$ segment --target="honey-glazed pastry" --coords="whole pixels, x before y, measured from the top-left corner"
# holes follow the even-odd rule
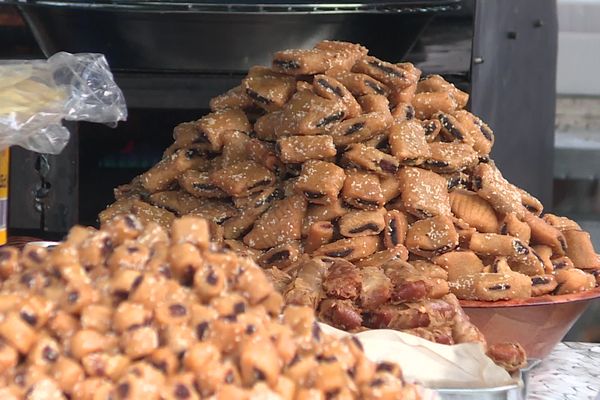
[[[386,62],[370,56],[359,59],[352,68],[352,72],[364,73],[382,82],[392,89],[392,92],[404,89],[418,81],[420,75],[417,75],[415,70],[410,70],[407,68],[403,68],[397,65]]]
[[[242,82],[242,86],[247,96],[258,106],[268,111],[273,111],[281,108],[289,99],[296,89],[296,83],[294,78],[283,74],[277,73],[266,67],[255,66],[250,69],[247,75]]]
[[[173,135],[174,143],[165,151],[164,156],[169,156],[179,149],[186,148],[190,149],[192,148],[200,150],[210,150],[210,144],[195,122],[187,122],[177,125],[173,130]]]
[[[347,213],[350,210],[344,206],[343,201],[339,199],[327,205],[309,205],[304,221],[303,230],[303,234],[307,234],[308,230],[312,224],[318,221],[332,221],[338,218]]]
[[[255,162],[262,165],[274,173],[281,173],[284,168],[283,163],[279,159],[276,154],[275,146],[270,143],[264,142],[255,138],[254,138],[246,143],[246,150],[249,158]]]
[[[481,233],[477,232],[472,235],[471,240],[469,245],[469,249],[480,255],[503,256],[512,256],[516,257],[520,256],[524,256],[530,253],[530,248],[517,238],[507,235],[503,235],[491,233]]]
[[[415,110],[413,106],[409,103],[399,102],[392,107],[391,112],[393,118],[396,123],[399,123],[404,121],[413,120],[415,117]]]
[[[280,188],[274,186],[270,186],[259,192],[256,192],[248,196],[244,197],[236,197],[232,198],[233,203],[235,207],[241,210],[256,208],[263,206],[263,205],[271,203],[273,200],[281,198],[283,194]]]
[[[512,270],[527,275],[532,276],[541,275],[545,273],[545,266],[543,261],[537,254],[533,249],[529,248],[529,252],[525,255],[513,256],[508,258],[509,263]]]
[[[451,218],[444,216],[437,216],[417,221],[408,228],[405,245],[414,254],[426,256],[437,255],[447,252],[455,248],[458,244],[458,235],[455,229]]]
[[[318,311],[319,319],[323,320],[332,325],[340,329],[351,331],[360,327],[363,323],[361,313],[357,306],[354,305],[352,301],[340,299],[325,299],[320,303]]]
[[[222,243],[223,248],[230,250],[243,257],[247,257],[255,261],[262,255],[262,251],[250,248],[250,247],[245,245],[243,242],[238,240],[224,239]]]
[[[591,275],[595,277],[596,281],[596,285],[599,286],[600,286],[600,269],[593,269],[591,270],[587,270],[587,272],[591,274]]]
[[[344,184],[346,177],[344,170],[333,163],[315,160],[309,160],[303,164],[301,174],[295,184],[295,191],[303,196],[312,203],[319,204],[329,204],[335,201]]]
[[[553,272],[555,272],[561,269],[566,269],[575,268],[575,266],[573,262],[569,257],[565,256],[561,257],[553,258],[551,260],[553,268]]]
[[[384,250],[378,251],[367,257],[361,259],[354,262],[355,265],[361,268],[374,267],[378,267],[387,265],[387,264],[396,260],[400,260],[404,261],[408,260],[408,251],[404,245],[398,245],[394,247]]]
[[[472,187],[469,174],[468,176],[465,172],[453,172],[455,173],[446,174],[442,175],[447,179],[448,184],[448,188],[449,192],[451,192],[457,189],[461,189],[469,192]]]
[[[336,123],[341,121],[346,118],[345,107],[341,100],[330,100],[308,91],[302,91],[295,93],[282,109],[278,119],[274,120],[275,128],[274,132],[276,137],[295,135],[314,135],[324,133]],[[270,118],[272,113],[258,119]]]
[[[195,164],[198,155],[193,151],[182,149],[163,159],[157,164],[149,170],[140,176],[140,182],[143,187],[151,193],[169,188],[181,173],[188,169],[192,168]]]
[[[532,286],[532,295],[533,297],[549,294],[553,292],[557,287],[558,283],[554,275],[550,274],[531,276]]]
[[[526,222],[522,221],[513,213],[507,213],[504,217],[500,223],[499,233],[503,235],[508,235],[513,236],[521,240],[524,244],[529,244],[532,232],[530,226]]]
[[[429,143],[430,152],[432,152],[429,157],[424,163],[424,167],[437,172],[446,173],[459,172],[472,167],[478,163],[478,156],[468,144],[455,142],[450,143],[440,142]]]
[[[285,163],[302,163],[308,160],[324,160],[335,156],[337,152],[332,136],[326,135],[317,135],[315,136],[289,136],[278,139],[276,149],[281,160]]]
[[[323,289],[326,296],[329,297],[341,299],[348,299],[353,300],[357,299],[361,292],[362,278],[360,271],[355,265],[348,261],[341,259],[335,259],[329,267],[323,281]]]
[[[216,111],[231,108],[248,109],[253,106],[253,102],[251,98],[249,98],[241,84],[231,89],[224,93],[213,98],[209,102],[209,106],[212,112]]]
[[[473,192],[461,189],[455,189],[449,193],[450,203],[452,213],[457,217],[461,219],[470,226],[476,228],[479,232],[486,233],[495,233],[499,231],[499,223],[495,212],[488,202]]]
[[[371,235],[376,235],[383,231],[385,224],[384,218],[385,210],[384,208],[372,211],[363,210],[351,211],[342,216],[338,222],[339,226],[340,234],[346,237],[353,237]]]
[[[593,275],[589,274],[578,268],[563,268],[555,272],[555,277],[558,284],[555,293],[559,295],[564,294],[576,293],[592,289],[596,286],[596,279]]]
[[[457,109],[458,105],[453,96],[448,92],[424,92],[420,93],[417,93],[413,98],[412,104],[415,110],[416,116],[419,119],[431,119],[436,112],[452,113]]]
[[[400,183],[397,177],[393,174],[388,174],[384,175],[380,175],[379,179],[382,195],[383,195],[384,203],[387,203],[396,198],[401,194]]]
[[[394,248],[399,245],[404,244],[408,228],[408,220],[406,216],[403,212],[396,210],[389,210],[384,216],[385,223],[383,239],[384,246],[389,249]]]
[[[278,110],[263,115],[258,118],[254,124],[253,128],[257,138],[262,141],[267,141],[271,142],[275,141],[278,137],[277,131],[281,124],[283,117],[283,110]]]
[[[357,98],[361,96],[369,94],[388,95],[390,90],[386,85],[366,74],[353,72],[340,68],[333,68],[325,72],[325,74],[334,78],[340,82]]]
[[[441,122],[437,119],[430,119],[428,120],[422,120],[418,122],[422,125],[424,130],[424,134],[427,142],[429,143],[434,142],[440,133],[442,127]]]
[[[552,258],[552,248],[548,246],[544,245],[535,245],[531,246],[532,250],[542,263],[544,267],[545,274],[551,274],[554,270],[551,258]]]
[[[326,75],[316,75],[313,79],[312,87],[316,94],[331,100],[340,99],[344,105],[346,112],[345,114],[347,118],[353,118],[357,117],[362,113],[360,105],[355,98],[345,86],[334,78]]]
[[[506,300],[531,297],[532,289],[532,285],[531,278],[525,275],[514,272],[512,273],[481,273],[464,276],[455,281],[450,285],[450,289],[459,299],[493,301],[502,300]]]
[[[578,230],[567,230],[563,232],[567,245],[566,254],[572,261],[576,268],[587,270],[588,269],[596,269],[600,267],[600,256],[595,251],[591,239],[590,234],[584,231]]]
[[[255,192],[260,191],[274,183],[275,179],[275,175],[265,167],[256,163],[245,161],[227,165],[210,173],[210,181],[220,189],[232,196],[241,197],[247,196]]]
[[[244,236],[243,242],[252,248],[261,249],[267,249],[286,242],[301,239],[303,220],[306,209],[306,202],[302,196],[299,195],[276,201],[255,223],[253,228],[248,234]]]
[[[247,161],[250,158],[247,149],[252,140],[249,135],[239,131],[227,131],[222,134],[223,147],[220,155],[213,160],[213,164],[210,169],[214,169],[229,164]]]
[[[532,243],[546,245],[552,248],[554,254],[561,256],[564,255],[567,250],[567,242],[564,235],[558,229],[547,223],[547,222],[531,213],[526,213],[524,217],[524,222],[527,223],[531,231],[531,239]]]
[[[462,126],[465,130],[466,134],[471,138],[473,148],[481,157],[489,154],[494,143],[494,135],[492,129],[480,119],[466,110],[459,110],[454,113],[454,117]]]
[[[455,281],[460,278],[465,276],[479,273],[483,271],[484,265],[480,258],[473,251],[451,251],[433,258],[432,261],[441,266],[447,271],[447,281]]]
[[[427,217],[439,215],[450,215],[450,202],[447,187],[447,181],[439,175],[430,171],[422,169],[410,167],[405,167],[400,170],[398,175],[401,191],[401,200],[406,211],[418,217]]]
[[[299,242],[293,241],[295,242],[289,242],[275,247],[264,253],[257,259],[257,263],[264,268],[273,266],[280,269],[284,269],[292,264],[299,258],[301,250],[301,246]]]
[[[384,202],[384,198],[379,178],[374,174],[357,170],[348,170],[346,178],[342,190],[341,195],[344,202],[356,208],[366,210],[376,210],[383,206]]]
[[[311,253],[323,245],[329,243],[333,240],[334,234],[334,226],[331,222],[327,221],[317,221],[311,224],[306,235],[306,239],[304,245],[304,249],[307,253]]]
[[[527,358],[525,350],[519,343],[495,343],[488,346],[486,354],[498,365],[505,369],[507,371],[511,373],[523,368],[527,365]]]
[[[454,84],[447,82],[441,75],[429,75],[419,81],[417,85],[417,93],[428,92],[449,92],[457,102],[458,106],[460,109],[465,107],[468,101],[469,97],[468,93],[461,91]]]
[[[397,159],[390,155],[371,147],[359,143],[349,145],[343,155],[342,162],[346,163],[351,166],[361,168],[365,170],[379,174],[394,173],[398,172],[399,163]]]
[[[569,230],[581,230],[581,226],[574,221],[566,217],[557,216],[553,214],[546,213],[542,219],[562,232]]]
[[[169,228],[176,217],[175,214],[163,208],[154,206],[140,200],[132,200],[130,212],[138,217],[142,222],[147,223],[155,222],[165,228]]]
[[[224,239],[237,239],[248,233],[254,224],[263,213],[269,208],[270,204],[268,203],[263,203],[256,207],[242,209],[238,214],[229,218],[222,223]]]
[[[513,185],[513,186],[521,195],[521,201],[524,207],[530,212],[539,217],[543,211],[543,206],[541,202],[536,198],[532,195],[526,191],[518,187]]]
[[[379,244],[379,237],[375,236],[361,236],[346,239],[342,239],[322,246],[312,253],[315,256],[339,257],[351,261],[364,258],[372,254],[377,251]]]
[[[391,296],[392,285],[390,280],[380,268],[376,266],[367,266],[365,267],[361,267],[360,272],[362,279],[361,291],[359,298],[359,303],[363,309],[373,309],[387,302]]]
[[[390,106],[388,98],[386,96],[377,94],[369,94],[360,96],[357,100],[361,107],[363,113],[367,114],[368,113],[376,112],[381,114],[383,118],[387,119],[390,123],[393,119],[390,110]]]
[[[307,50],[301,49],[287,50],[276,52],[273,59],[273,69],[280,72],[293,75],[309,75],[322,73],[332,68],[339,67],[345,69],[350,69],[357,59],[367,54],[367,50],[361,46],[349,43],[330,41],[324,41],[317,44],[314,49]]]
[[[397,63],[396,65],[405,71],[410,78],[412,82],[411,84],[404,88],[396,88],[389,94],[390,101],[393,105],[404,104],[411,104],[417,89],[417,83],[421,75],[421,71],[417,68],[411,63],[405,62],[407,63]]]
[[[511,213],[515,213],[517,217],[521,218],[526,214],[526,209],[522,203],[521,193],[505,179],[497,168],[488,163],[480,163],[473,171],[473,186],[478,195],[489,202],[492,207],[499,213],[506,214]]]
[[[216,198],[223,198],[228,197],[228,194],[211,182],[210,175],[209,173],[191,169],[184,172],[179,176],[178,181],[179,185],[187,192],[197,197]]]
[[[285,300],[287,304],[307,306],[316,309],[323,295],[323,290],[322,283],[330,264],[319,258],[311,258],[303,261],[298,269],[296,277],[286,289],[283,293]]]
[[[473,139],[468,134],[465,127],[451,114],[442,112],[439,112],[433,115],[433,119],[437,119],[441,124],[441,129],[440,133],[445,140],[449,142],[456,141],[466,144],[470,147],[473,145]]]
[[[336,146],[342,146],[354,143],[367,141],[375,137],[389,127],[391,123],[384,115],[378,112],[372,112],[347,119],[331,128],[330,133]]]
[[[220,151],[223,145],[223,133],[229,131],[239,131],[247,134],[252,130],[251,126],[244,112],[239,109],[226,109],[213,112],[203,117],[196,122],[198,128],[204,135],[210,144],[213,151]]]
[[[237,215],[238,211],[230,205],[224,202],[218,200],[197,198],[183,191],[166,191],[153,194],[149,199],[151,203],[164,208],[175,213],[180,216],[191,214],[202,217],[215,222],[221,223],[228,219]]]
[[[425,130],[419,122],[414,120],[408,120],[392,125],[389,130],[389,136],[388,140],[390,145],[392,155],[406,165],[417,165],[428,159],[432,156],[430,148],[426,141]]]

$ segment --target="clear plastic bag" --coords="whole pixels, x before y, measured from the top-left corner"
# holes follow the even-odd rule
[[[69,132],[62,124],[62,120],[95,122],[116,126],[117,122],[127,119],[127,111],[123,93],[116,84],[104,55],[91,53],[75,54],[62,52],[54,55],[47,60],[21,61],[0,61],[0,151],[14,144],[41,153],[58,154],[68,142]]]

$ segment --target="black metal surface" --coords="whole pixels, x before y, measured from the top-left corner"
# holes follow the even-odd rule
[[[557,50],[557,17],[555,1],[541,0],[520,1],[516,0],[478,0],[476,4],[475,23],[474,27],[471,106],[473,112],[478,115],[492,127],[496,135],[496,143],[492,154],[506,178],[513,183],[528,190],[545,204],[551,204],[552,193],[556,64]]]
[[[58,51],[81,52],[96,52],[105,54],[112,68],[116,70],[209,73],[219,72],[242,73],[252,66],[269,64],[273,53],[281,49],[311,47],[321,39],[345,40],[365,44],[375,56],[398,62],[412,45],[422,29],[431,18],[431,14],[406,15],[402,14],[324,14],[307,16],[299,15],[254,15],[179,13],[128,12],[87,9],[69,9],[61,7],[20,6],[45,54],[50,55]]]

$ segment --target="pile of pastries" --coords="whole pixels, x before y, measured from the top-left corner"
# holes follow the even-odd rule
[[[388,327],[411,330],[444,342],[461,342],[454,326],[456,298],[491,301],[592,290],[599,282],[600,261],[587,234],[574,221],[548,214],[542,216],[542,206],[536,198],[505,180],[489,156],[495,134],[481,119],[464,109],[469,96],[437,75],[421,77],[421,71],[409,63],[392,64],[368,55],[368,49],[353,43],[322,41],[312,49],[288,50],[275,53],[271,67],[253,67],[240,85],[210,101],[211,113],[196,121],[181,124],[174,129],[174,141],[156,166],[115,191],[117,201],[99,215],[102,222],[125,212],[168,226],[179,215],[199,215],[211,220],[211,236],[229,248],[252,257],[273,276],[288,302],[312,305],[326,321],[343,328]]]
[[[143,226],[134,216],[121,216],[100,229],[73,227],[65,241],[51,250],[31,245],[20,251],[14,248],[0,248],[0,398],[4,400],[29,399],[77,400],[150,399],[398,399],[417,400],[421,398],[421,387],[404,382],[398,365],[390,363],[373,363],[366,358],[360,342],[352,337],[336,339],[321,332],[312,309],[298,306],[282,307],[283,299],[254,262],[210,243],[208,222],[194,217],[186,217],[174,222],[169,232],[153,222]]]

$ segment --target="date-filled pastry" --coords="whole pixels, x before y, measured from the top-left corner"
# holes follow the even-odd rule
[[[325,74],[334,78],[340,82],[357,98],[361,96],[370,94],[387,95],[390,90],[386,85],[366,74],[362,73],[357,73],[348,71],[341,68],[332,68],[325,73]]]
[[[439,215],[450,215],[450,202],[447,187],[447,181],[441,176],[433,172],[419,168],[405,167],[400,170],[398,175],[401,191],[401,200],[407,212],[419,217],[427,217]]]
[[[557,287],[558,283],[554,275],[550,274],[544,274],[531,277],[532,285],[532,296],[539,296],[552,293]]]
[[[301,249],[299,242],[296,241],[290,242],[274,247],[260,256],[257,260],[258,264],[263,267],[268,267],[272,266],[281,269],[287,268],[299,258]]]
[[[371,235],[376,235],[383,231],[385,224],[384,216],[385,212],[385,209],[380,209],[372,211],[363,210],[351,211],[341,217],[339,221],[339,226],[340,234],[346,237],[351,237]]]
[[[140,176],[140,182],[143,187],[150,192],[153,192],[169,188],[179,175],[188,169],[192,168],[198,155],[193,151],[182,149],[169,156],[165,157],[157,164],[149,170]]]
[[[329,204],[335,201],[344,184],[346,177],[344,170],[333,163],[323,161],[309,160],[303,164],[301,173],[295,185],[295,191],[305,197],[309,202],[317,204]]]
[[[391,210],[384,214],[385,223],[383,239],[384,246],[389,249],[394,248],[399,245],[404,244],[408,228],[408,220],[406,216],[403,212],[396,210]]]
[[[315,256],[321,256],[345,258],[350,261],[361,259],[373,254],[377,250],[379,243],[379,238],[376,236],[361,236],[345,239],[343,239],[324,245],[316,250],[313,254]]]
[[[285,163],[301,163],[311,159],[318,160],[323,160],[336,156],[336,150],[332,136],[327,135],[317,135],[315,136],[290,136],[281,138],[277,142],[277,151],[281,160]]]
[[[515,257],[528,255],[530,252],[530,248],[521,241],[513,236],[490,233],[482,233],[476,232],[471,237],[469,248],[477,254],[491,256],[513,256]]]
[[[227,109],[216,111],[205,116],[196,122],[198,128],[204,135],[206,139],[211,145],[212,151],[219,151],[223,145],[223,134],[228,131],[237,131],[248,134],[252,129],[245,113],[239,109]]]
[[[275,177],[273,173],[261,165],[251,162],[246,161],[228,165],[222,168],[216,170],[210,173],[210,181],[219,188],[232,196],[241,197],[247,196],[255,192],[260,191],[274,183]]]
[[[473,175],[473,183],[474,189],[480,197],[488,201],[495,210],[500,213],[514,213],[517,217],[522,218],[525,214],[526,210],[522,203],[521,193],[503,177],[499,170],[494,166],[488,163],[481,163],[474,168]]]
[[[477,164],[479,158],[470,145],[463,143],[453,142],[449,143],[441,142],[435,142],[429,144],[431,155],[424,163],[426,167],[438,172],[447,173],[462,171]]]
[[[449,92],[452,96],[457,102],[459,108],[464,108],[468,101],[469,97],[468,93],[466,93],[458,89],[455,85],[451,83],[446,81],[442,76],[438,75],[428,75],[419,81],[417,85],[417,93],[426,92]]]
[[[242,83],[246,95],[258,106],[268,111],[273,111],[281,108],[289,99],[295,90],[296,84],[294,78],[283,74],[277,73],[268,68],[256,66],[251,68]]]
[[[594,276],[583,271],[583,270],[576,268],[566,268],[556,271],[555,275],[558,285],[556,289],[556,294],[564,294],[575,293],[592,289],[596,286],[596,280]]]
[[[546,222],[542,219],[530,213],[525,213],[524,220],[530,228],[531,232],[531,242],[544,245],[551,247],[554,253],[561,256],[564,255],[567,249],[567,242],[563,234],[556,228]]]
[[[505,300],[531,297],[532,291],[532,285],[531,278],[525,275],[516,272],[510,273],[483,273],[468,275],[458,279],[450,286],[451,290],[459,299],[472,300],[483,300],[490,301]]]
[[[285,199],[276,201],[255,223],[252,229],[243,239],[244,243],[256,249],[267,249],[286,242],[301,239],[303,219],[306,211],[306,202],[302,196],[293,196]]]
[[[504,217],[500,223],[499,233],[504,235],[508,235],[513,236],[521,240],[524,244],[529,244],[532,232],[530,226],[526,222],[522,221],[513,213],[507,213]]]
[[[248,96],[245,91],[241,85],[233,88],[224,93],[217,96],[213,98],[209,101],[209,106],[212,111],[216,111],[231,108],[246,109],[250,109],[253,105],[253,101]]]
[[[473,149],[481,156],[485,156],[489,154],[492,148],[494,141],[494,135],[492,130],[480,119],[466,110],[455,111],[454,116],[456,119],[462,126],[465,130],[466,134],[471,138]]]
[[[384,198],[381,186],[380,179],[374,174],[358,170],[349,170],[343,186],[341,195],[344,202],[353,207],[366,210],[375,210],[383,206],[384,202]]]
[[[352,118],[347,119],[332,127],[330,133],[336,146],[341,146],[367,141],[375,137],[389,127],[391,122],[385,119],[381,113],[377,112],[371,112]]]
[[[398,160],[392,156],[376,149],[362,144],[350,144],[343,155],[343,161],[351,166],[357,167],[369,171],[380,174],[393,173],[397,172],[399,165]]]
[[[312,87],[317,94],[325,98],[332,100],[341,100],[345,107],[345,114],[347,118],[353,118],[359,116],[361,113],[361,107],[357,100],[343,84],[332,77],[325,75],[316,75],[313,79],[313,83]]]
[[[181,174],[178,179],[179,185],[187,192],[197,197],[216,198],[223,198],[228,197],[228,194],[211,182],[210,175],[209,173],[191,169]]]
[[[394,124],[389,130],[389,142],[392,154],[405,165],[416,165],[420,164],[427,159],[431,158],[432,154],[426,139],[424,129],[420,123],[414,120],[410,120]]]
[[[364,268],[374,266],[385,266],[391,262],[396,260],[400,260],[404,261],[408,260],[408,251],[405,246],[401,245],[396,245],[398,246],[384,250],[379,251],[374,253],[369,256],[354,262],[354,264],[361,268]]]
[[[420,119],[431,119],[436,112],[452,113],[457,109],[458,105],[453,96],[448,92],[422,92],[416,94],[413,98],[412,104],[415,110],[416,117]]]
[[[458,245],[458,235],[455,229],[451,218],[444,216],[437,216],[414,222],[408,229],[405,245],[411,252],[421,255],[436,255],[444,253],[453,249]]]
[[[451,251],[438,256],[433,259],[435,263],[443,267],[447,272],[447,277],[448,281],[455,281],[462,277],[482,272],[484,267],[483,263],[479,257],[472,251]]]
[[[585,269],[595,269],[600,267],[600,256],[596,254],[592,244],[590,234],[581,230],[567,230],[563,232],[567,244],[566,253],[571,260],[576,268]]]

